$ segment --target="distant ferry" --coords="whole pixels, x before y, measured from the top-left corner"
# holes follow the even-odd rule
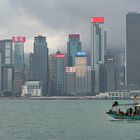
[[[118,101],[115,101],[112,105],[111,111],[110,109],[108,112],[105,113],[107,114],[113,118],[113,119],[118,120],[140,120],[140,104],[136,103],[124,104],[119,104]],[[127,106],[127,110],[125,111],[121,110],[125,105],[125,109]]]

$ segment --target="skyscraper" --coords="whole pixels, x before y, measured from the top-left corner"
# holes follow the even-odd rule
[[[138,86],[140,89],[140,13],[128,13],[126,16],[126,47],[125,51],[126,55],[126,62],[125,77],[125,81],[127,85],[133,85],[131,84]]]
[[[95,73],[95,83],[94,81],[95,87],[95,94],[99,93],[99,78],[100,80],[99,74],[99,70],[100,64],[104,64],[104,45],[106,42],[104,40],[104,28],[103,30],[104,17],[95,17],[91,18],[91,67],[94,69]]]
[[[109,93],[110,92],[112,91],[112,92],[116,90],[116,72],[115,59],[113,55],[108,54],[108,56],[107,54],[105,60],[106,74],[106,89]]]
[[[35,54],[31,53],[29,55],[29,67],[27,79],[30,80],[34,80],[34,55]]]
[[[75,86],[76,88],[75,81],[75,76],[76,68],[74,67],[66,67],[66,93],[70,95],[71,94],[72,95],[76,94],[75,91]]]
[[[42,82],[43,90],[43,94],[45,97],[48,93],[48,81],[49,83],[48,78],[49,80],[48,75],[48,49],[46,39],[46,37],[42,36],[38,36],[34,38],[34,55],[33,60],[34,58],[33,62],[34,60],[33,64],[34,70],[33,69],[34,73],[33,71],[34,80],[38,80]]]
[[[58,51],[57,50],[56,57],[56,83],[57,95],[63,95],[65,91],[65,67],[66,59],[64,54],[62,54]]]
[[[24,69],[24,47],[25,37],[19,36],[17,37],[13,37],[12,40],[14,43],[14,70],[18,70],[23,71]]]
[[[52,95],[56,95],[56,54],[50,54],[49,57],[49,94]]]
[[[78,34],[69,34],[69,41],[67,43],[67,53],[68,57],[67,66],[75,66],[75,61],[76,53],[79,51],[81,51],[81,46],[80,35]]]
[[[2,66],[1,68],[2,72],[1,70],[2,73],[1,82],[1,90],[3,91],[7,91],[12,93],[13,91],[13,59],[12,61],[13,54],[13,50],[12,41],[13,40],[8,39],[0,41],[0,45],[1,61]]]
[[[125,59],[125,53],[123,52],[119,52],[117,56],[117,59],[115,60],[117,64],[116,63],[117,67],[116,80],[116,81],[117,86],[116,84],[118,90],[119,89],[123,86],[124,86],[125,82],[125,69],[124,65]]]
[[[77,52],[76,58],[75,59],[76,75],[76,92],[77,94],[86,95],[90,93],[91,91],[91,87],[88,81],[88,76],[89,78],[88,74],[88,70],[87,59],[86,52],[80,51],[82,52]]]
[[[17,95],[21,94],[22,90],[22,86],[24,82],[24,76],[25,78],[24,73],[24,47],[25,37],[21,36],[15,36],[17,37],[13,37],[12,40],[14,44],[14,64],[13,62],[14,68],[14,85],[13,83],[14,89],[14,94],[19,94]]]

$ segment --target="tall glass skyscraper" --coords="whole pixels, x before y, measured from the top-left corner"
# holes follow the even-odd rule
[[[33,72],[34,70],[33,74],[34,80],[38,80],[42,82],[43,90],[43,94],[45,97],[48,93],[48,81],[49,83],[48,78],[49,80],[48,75],[48,49],[46,39],[46,37],[42,36],[38,36],[34,38],[34,55],[33,60],[34,58],[33,62],[34,68]]]
[[[126,47],[125,51],[126,55],[126,62],[125,77],[125,81],[127,85],[135,85],[139,87],[140,89],[140,13],[128,13],[126,16]]]
[[[111,92],[115,91],[116,87],[116,70],[115,59],[113,55],[109,54],[107,55],[106,56],[105,60],[106,74],[106,91]]]
[[[78,34],[69,34],[69,41],[67,43],[67,53],[68,57],[67,66],[75,66],[75,61],[76,53],[79,51],[81,51],[81,46],[80,35]]]
[[[20,36],[18,37],[13,37],[12,40],[14,43],[14,69],[19,71],[23,71],[24,69],[24,47],[25,37]]]
[[[12,93],[13,91],[13,58],[12,60],[13,56],[13,49],[12,40],[8,39],[0,41],[0,46],[1,60],[1,64],[2,68],[1,69],[1,90],[4,91],[8,91]]]
[[[94,17],[92,18],[91,19],[91,67],[94,69],[95,73],[95,80],[94,82],[95,86],[94,84],[95,90],[95,94],[99,93],[99,78],[100,80],[99,74],[99,70],[100,64],[103,64],[104,62],[104,42],[105,44],[104,37],[104,28],[103,30],[104,17]]]
[[[12,40],[14,44],[14,56],[13,54],[14,62],[13,61],[14,69],[14,84],[13,82],[14,90],[14,94],[16,95],[20,95],[22,91],[22,86],[24,82],[24,76],[25,78],[24,73],[24,47],[25,37],[23,36],[15,36],[17,37],[13,37]]]
[[[57,95],[63,95],[65,91],[65,80],[64,82],[65,78],[65,61],[66,59],[64,54],[62,54],[58,51],[56,54],[56,83]]]

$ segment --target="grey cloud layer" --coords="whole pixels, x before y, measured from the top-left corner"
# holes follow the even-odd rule
[[[104,16],[106,20],[105,27],[107,29],[108,33],[108,38],[109,46],[117,46],[121,47],[124,46],[125,26],[125,15],[127,11],[137,11],[140,3],[139,0],[131,1],[133,0],[68,0],[70,1],[64,0],[42,0],[38,1],[34,0],[9,0],[9,3],[12,8],[17,15],[20,14],[22,15],[23,13],[35,18],[37,20],[41,22],[44,26],[48,27],[54,31],[54,32],[59,33],[59,31],[63,31],[67,33],[67,34],[75,32],[81,34],[83,42],[85,42],[85,45],[89,46],[90,21],[90,17],[95,16]],[[29,22],[31,21],[26,21]]]

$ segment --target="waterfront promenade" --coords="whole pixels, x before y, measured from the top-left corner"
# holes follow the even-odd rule
[[[0,97],[0,100],[85,100],[85,99],[89,100],[98,99],[94,96],[46,96],[48,97],[43,96],[41,97]]]

